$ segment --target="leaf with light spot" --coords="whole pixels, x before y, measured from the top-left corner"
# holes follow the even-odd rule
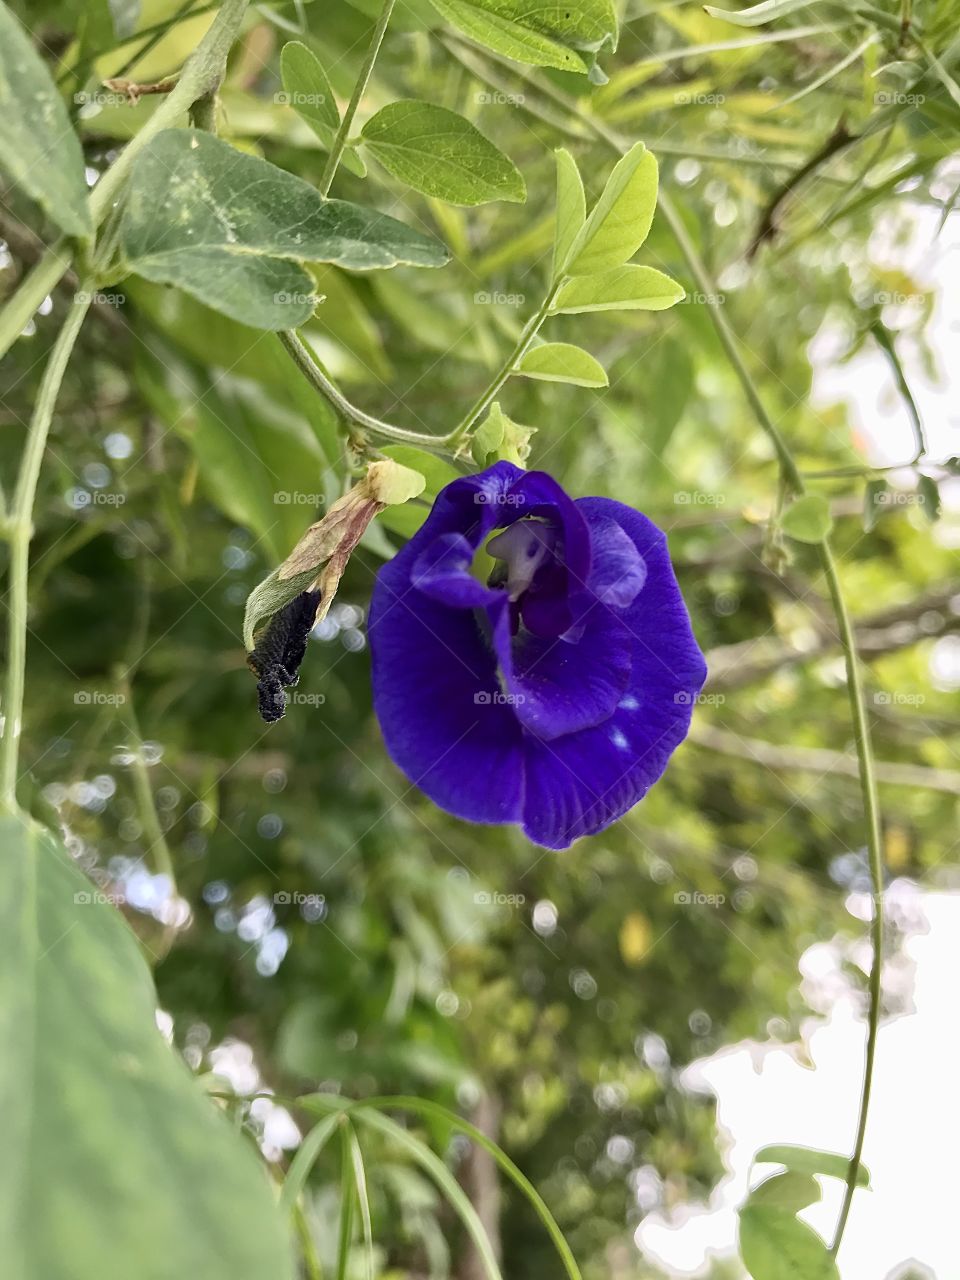
[[[203,131],[187,129],[162,131],[145,147],[135,162],[121,227],[122,249],[129,269],[150,280],[183,288],[206,304],[250,326],[284,330],[306,322],[316,303],[312,281],[302,263],[327,262],[355,271],[389,268],[402,264],[437,268],[450,258],[443,244],[376,210],[337,200],[325,200],[310,184]]]

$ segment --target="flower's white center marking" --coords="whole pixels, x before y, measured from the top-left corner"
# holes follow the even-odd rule
[[[639,706],[638,700],[632,695],[627,695],[618,704],[619,708],[627,710],[636,710]]]
[[[619,750],[627,750],[629,747],[629,743],[625,734],[620,729],[614,729],[610,734],[610,740]]]
[[[506,586],[511,601],[516,601],[530,585],[538,569],[554,549],[557,538],[556,531],[549,525],[539,520],[521,520],[495,535],[487,545],[488,552],[497,559],[504,561],[507,569]]]

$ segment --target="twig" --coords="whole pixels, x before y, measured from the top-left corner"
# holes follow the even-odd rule
[[[750,261],[764,243],[773,239],[778,231],[778,216],[783,206],[808,177],[834,156],[859,139],[860,134],[851,134],[847,129],[845,122],[842,118],[824,144],[777,189],[761,214],[757,228],[745,252],[745,257]]]
[[[760,764],[774,771],[794,771],[815,773],[819,775],[839,775],[856,779],[859,775],[857,759],[836,750],[781,745],[742,735],[710,725],[694,722],[688,738],[697,745],[720,753]],[[960,795],[960,771],[924,767],[907,763],[875,761],[876,780],[883,784],[909,787]]]
[[[120,77],[103,80],[104,86],[111,91],[123,94],[130,106],[135,106],[143,96],[166,94],[171,93],[175,87],[177,82],[175,78],[166,78],[157,82],[137,82]]]
[[[856,641],[860,656],[879,657],[960,628],[960,618],[947,611],[952,600],[960,595],[960,581],[946,583],[904,606],[888,609],[866,617],[856,624]],[[754,682],[784,668],[813,660],[837,648],[840,640],[832,630],[821,630],[813,644],[801,650],[791,647],[776,637],[751,639],[713,649],[706,655],[709,674],[706,688],[711,691],[736,689]],[[913,625],[921,616],[942,611],[939,626],[922,628]]]

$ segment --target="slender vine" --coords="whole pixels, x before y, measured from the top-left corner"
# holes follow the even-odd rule
[[[94,286],[88,281],[75,297],[47,361],[29,427],[10,512],[5,523],[4,532],[10,547],[8,627],[8,656],[3,713],[3,736],[0,745],[0,804],[8,810],[15,811],[21,728],[25,682],[29,553],[33,532],[33,508],[42,461],[58,395],[69,360],[91,301]]]
[[[397,0],[384,0],[365,58],[346,109],[344,113],[319,184],[319,190],[324,197],[328,195],[347,143],[350,129],[360,102],[368,84]]]
[[[464,440],[473,425],[491,404],[517,364],[529,348],[547,317],[561,283],[562,279],[553,284],[536,313],[525,324],[514,347],[502,363],[498,371],[459,424],[447,437],[451,445],[458,445]]]
[[[452,437],[452,432],[444,436],[437,436],[405,429],[375,418],[352,404],[326,375],[317,363],[296,330],[284,330],[279,335],[282,345],[314,389],[327,400],[348,424],[393,440],[429,448],[444,448]]]
[[[871,928],[872,958],[868,985],[869,1003],[864,1069],[855,1141],[846,1180],[844,1196],[831,1249],[834,1257],[840,1248],[857,1182],[868,1116],[880,1018],[883,947],[883,852],[882,831],[870,727],[856,642],[831,545],[826,538],[818,545],[821,567],[829,591],[844,657],[867,835],[867,844],[874,900]],[[667,222],[695,282],[704,295],[714,330],[758,423],[774,449],[785,487],[796,495],[804,492],[804,478],[784,437],[769,414],[740,353],[735,334],[719,303],[717,286],[692,241],[669,194],[661,191],[658,206]],[[517,68],[517,74],[568,111],[617,154],[625,154],[630,144],[550,83],[526,69]]]

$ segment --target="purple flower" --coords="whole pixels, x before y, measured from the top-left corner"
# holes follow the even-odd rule
[[[405,774],[439,806],[465,820],[482,823],[520,823],[532,842],[562,849],[579,837],[602,830],[637,803],[664,771],[671,754],[684,737],[707,671],[670,563],[664,535],[646,517],[618,502],[603,498],[571,499],[551,476],[500,461],[482,473],[456,480],[441,491],[425,524],[397,556],[379,571],[370,613],[374,703],[389,753]]]

